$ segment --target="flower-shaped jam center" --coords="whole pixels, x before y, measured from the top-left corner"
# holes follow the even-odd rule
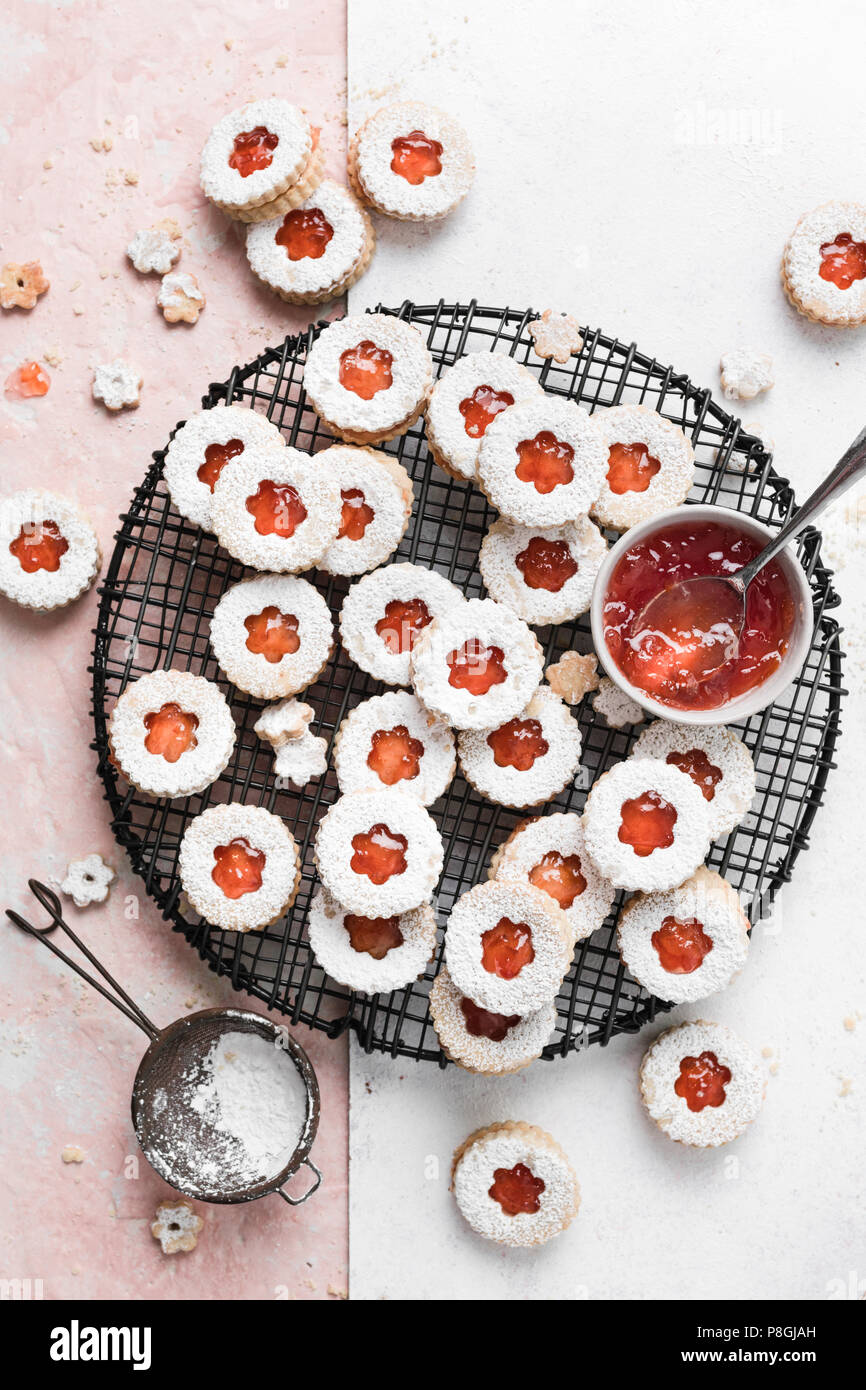
[[[515,469],[516,475],[523,482],[532,483],[538,493],[548,495],[558,486],[570,483],[574,476],[573,463],[574,451],[570,445],[557,439],[551,431],[542,430],[532,439],[518,443],[517,450],[519,461]]]
[[[713,764],[703,749],[694,748],[685,752],[673,750],[667,755],[666,762],[675,766],[688,774],[699,788],[707,801],[713,801],[715,794],[715,789],[723,774],[721,769]]]
[[[478,385],[471,395],[460,402],[458,408],[464,420],[465,433],[472,438],[483,438],[490,423],[501,411],[514,404],[514,398],[510,393],[497,391],[489,385]]]
[[[263,126],[258,126],[249,131],[242,132],[235,136],[233,148],[228,157],[228,163],[231,168],[237,171],[242,178],[246,178],[259,170],[269,167],[273,158],[273,153],[279,142],[279,137]]]
[[[341,353],[338,376],[341,385],[364,400],[371,400],[378,392],[389,389],[392,384],[392,355],[388,350],[378,347],[372,340],[365,340]]]
[[[403,136],[398,136],[391,142],[392,156],[390,169],[415,187],[422,184],[426,178],[438,176],[441,172],[441,158],[443,147],[440,142],[430,138],[422,131],[416,129]]]
[[[529,879],[530,883],[548,894],[564,909],[570,908],[578,897],[585,891],[587,883],[582,871],[581,861],[577,854],[565,856],[558,850],[551,850],[530,870]]]
[[[284,539],[291,538],[300,524],[306,520],[308,513],[297,490],[289,484],[276,483],[270,480],[261,480],[257,492],[246,499],[245,508],[255,519],[255,530],[262,535],[275,535]]]
[[[543,736],[542,725],[538,720],[514,718],[489,733],[486,742],[493,752],[496,765],[500,767],[511,767],[524,773],[532,768],[537,758],[545,756],[549,750],[549,744]]]
[[[402,945],[404,940],[399,924],[399,916],[372,918],[349,914],[344,916],[344,924],[349,936],[352,949],[359,953],[366,953],[376,960],[382,960],[389,951]]]
[[[474,638],[466,641],[461,648],[455,649],[446,657],[449,670],[448,682],[453,688],[463,690],[475,696],[485,695],[493,686],[506,682],[507,674],[503,649],[488,646],[478,639]]]
[[[540,1198],[545,1189],[545,1183],[540,1179],[535,1177],[529,1167],[522,1163],[517,1163],[512,1169],[499,1168],[494,1171],[494,1181],[487,1194],[500,1205],[504,1214],[511,1216],[522,1214],[536,1214],[540,1208]]]
[[[471,1036],[484,1037],[495,1042],[503,1041],[511,1029],[521,1022],[520,1015],[506,1015],[493,1012],[482,1008],[466,996],[461,998],[460,1005],[467,1031]]]
[[[843,232],[837,235],[834,241],[820,245],[821,262],[819,268],[819,274],[821,278],[834,284],[839,289],[846,290],[855,282],[866,278],[866,242],[855,242],[850,233]]]
[[[38,362],[30,361],[22,364],[11,373],[6,380],[4,389],[7,395],[22,398],[41,397],[46,395],[50,388],[50,377]]]
[[[516,556],[515,563],[529,589],[540,589],[557,594],[566,582],[578,574],[578,566],[565,542],[533,535],[525,548]]]
[[[337,538],[358,541],[363,539],[367,526],[373,521],[375,514],[374,509],[367,504],[363,492],[358,488],[341,491],[342,504],[341,523]]]
[[[318,259],[322,257],[333,236],[333,229],[321,210],[317,208],[308,209],[296,208],[287,213],[275,236],[276,244],[283,246],[289,259],[294,262],[307,258]]]
[[[713,940],[705,933],[702,923],[694,918],[680,920],[671,915],[664,918],[659,929],[652,934],[651,941],[663,969],[670,974],[691,974],[701,966],[705,958],[713,948]]]
[[[609,450],[607,477],[608,486],[611,492],[617,495],[622,495],[629,492],[646,492],[652,479],[660,470],[660,462],[650,455],[646,445],[640,442],[629,444],[615,443]]]
[[[9,545],[9,550],[26,573],[34,573],[40,570],[55,572],[59,569],[62,557],[69,550],[69,544],[54,521],[45,520],[37,523],[27,523],[23,525],[18,535]]]
[[[168,763],[175,763],[188,750],[195,748],[197,744],[195,732],[199,724],[199,718],[192,713],[185,711],[175,702],[166,702],[158,710],[147,714],[143,721],[147,733],[143,744],[148,753],[163,757]]]
[[[674,843],[674,826],[677,820],[677,810],[655,790],[648,790],[633,798],[625,801],[621,807],[621,823],[618,833],[620,842],[630,845],[638,857],[648,857],[657,849],[667,848]]]
[[[197,478],[207,486],[213,494],[215,484],[228,461],[244,452],[244,445],[241,440],[234,438],[224,444],[212,443],[206,447],[204,461],[197,470]]]
[[[351,869],[356,873],[365,875],[378,887],[386,882],[393,876],[404,873],[407,867],[406,852],[408,845],[407,838],[390,830],[385,823],[376,823],[368,831],[355,834],[352,839]]]
[[[685,1100],[690,1111],[699,1113],[707,1106],[718,1108],[724,1104],[726,1099],[725,1087],[733,1078],[729,1068],[719,1063],[716,1053],[705,1051],[698,1057],[687,1056],[680,1061],[680,1073],[674,1084],[676,1095]]]
[[[370,752],[367,757],[367,765],[385,785],[391,786],[402,780],[411,780],[419,776],[421,759],[424,753],[424,746],[422,742],[410,736],[407,726],[399,725],[389,730],[378,729],[372,735]]]
[[[277,664],[284,656],[294,654],[300,648],[300,638],[298,634],[299,621],[295,615],[283,613],[275,606],[268,606],[259,613],[250,615],[243,621],[248,634],[245,644],[248,650],[254,654],[263,656],[270,664]]]
[[[530,926],[524,922],[516,923],[503,916],[494,927],[481,934],[482,953],[481,962],[485,971],[505,980],[516,978],[524,967],[532,962],[535,957]]]
[[[384,616],[374,625],[376,632],[392,655],[399,655],[412,649],[417,634],[432,621],[432,617],[427,606],[422,600],[416,598],[405,600],[392,600],[386,604]]]
[[[261,887],[266,858],[263,852],[252,847],[246,837],[235,837],[228,844],[215,847],[213,852],[216,863],[210,874],[213,880],[227,898],[235,900],[248,893],[255,892]]]

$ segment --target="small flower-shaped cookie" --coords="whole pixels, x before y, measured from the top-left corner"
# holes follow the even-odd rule
[[[185,1200],[162,1202],[157,1208],[151,1230],[153,1237],[159,1241],[164,1254],[171,1255],[181,1252],[190,1252],[196,1247],[198,1236],[203,1228],[204,1222],[196,1213],[191,1203]]]
[[[108,410],[113,412],[128,408],[136,408],[139,404],[142,379],[137,371],[122,360],[118,359],[111,363],[97,365],[94,370],[92,392],[94,399],[102,403]]]
[[[545,674],[548,683],[555,692],[570,705],[576,705],[591,691],[599,687],[599,677],[597,673],[597,658],[594,653],[584,655],[571,650],[563,653],[560,660],[547,668]]]
[[[533,350],[538,357],[546,359],[551,358],[560,364],[566,364],[571,356],[579,354],[583,346],[583,339],[576,319],[571,315],[563,313],[556,313],[551,309],[547,309],[527,326],[533,341]]]
[[[611,680],[605,677],[601,679],[598,690],[592,702],[593,709],[602,716],[610,727],[618,729],[630,725],[636,725],[643,722],[644,714],[640,706],[626,694]]]
[[[182,234],[180,226],[174,219],[168,218],[161,221],[149,228],[138,231],[127,247],[127,254],[136,270],[143,274],[154,272],[165,275],[180,257],[181,251],[180,241]]]
[[[725,397],[732,400],[749,400],[770,389],[774,386],[773,363],[771,356],[749,348],[739,348],[722,354],[720,365],[721,383]]]
[[[22,263],[7,263],[0,271],[0,307],[7,309],[18,307],[31,310],[35,305],[39,296],[49,289],[49,283],[42,270],[41,264],[37,261]]]
[[[277,776],[286,779],[299,789],[315,778],[324,775],[327,770],[327,740],[312,734],[308,727],[315,711],[308,704],[289,698],[266,708],[254,726],[254,730],[261,740],[271,743],[275,754],[274,770]]]
[[[66,896],[71,896],[76,907],[83,908],[95,902],[101,903],[107,899],[111,884],[116,876],[114,870],[106,864],[98,853],[93,853],[80,860],[72,861],[68,866],[66,876],[61,884],[61,890]]]
[[[195,276],[188,272],[172,272],[163,277],[157,299],[157,303],[168,323],[186,322],[192,324],[196,323],[201,311],[206,305],[206,300]]]

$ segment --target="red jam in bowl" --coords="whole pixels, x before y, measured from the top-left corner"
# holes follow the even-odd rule
[[[638,619],[651,598],[681,581],[706,576],[726,576],[735,573],[763,549],[763,540],[739,527],[735,521],[698,519],[672,522],[629,547],[614,568],[605,595],[602,617],[604,636],[612,659],[629,682],[662,704],[681,710],[715,710],[764,683],[779,666],[788,648],[797,615],[797,600],[779,562],[770,561],[748,588],[745,622],[737,654],[704,680],[697,679],[691,668],[706,639],[701,638],[713,615],[702,613],[692,628],[688,642],[675,647],[660,634],[647,631]],[[683,614],[685,628],[692,615]]]

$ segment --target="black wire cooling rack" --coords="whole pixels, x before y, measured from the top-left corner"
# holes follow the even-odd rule
[[[209,618],[222,594],[245,570],[174,510],[162,477],[164,453],[158,453],[124,516],[101,593],[92,667],[95,744],[115,834],[163,914],[216,972],[290,1018],[337,1035],[351,1026],[366,1049],[445,1064],[426,1005],[429,985],[439,967],[442,943],[423,980],[395,993],[366,998],[339,986],[322,972],[308,945],[304,923],[315,880],[311,848],[319,816],[339,795],[333,771],[298,794],[275,786],[272,754],[252,731],[262,705],[225,683],[208,644]],[[583,351],[564,366],[534,357],[526,327],[534,313],[442,303],[420,307],[405,302],[396,313],[424,332],[440,372],[468,351],[505,351],[537,372],[546,392],[571,397],[589,409],[623,403],[647,404],[682,427],[693,443],[698,467],[691,500],[734,507],[772,525],[782,525],[795,503],[789,482],[775,473],[762,444],[685,377],[626,344],[586,328]],[[815,616],[814,639],[801,675],[778,702],[739,727],[757,766],[758,793],[748,820],[712,848],[708,861],[737,889],[753,924],[763,917],[804,847],[831,768],[842,695],[839,626],[829,613],[838,601],[820,557],[820,534],[812,528],[799,541],[801,559],[812,586]],[[161,666],[190,670],[217,681],[228,694],[239,731],[235,753],[225,773],[207,792],[184,801],[152,801],[119,779],[109,759],[106,717],[127,682]],[[283,919],[256,934],[225,933],[182,911],[176,858],[185,828],[207,805],[227,799],[262,805],[282,816],[303,850],[303,879],[295,905]],[[429,457],[421,424],[385,448],[398,456],[415,481],[412,523],[395,557],[438,569],[472,597],[483,592],[476,555],[492,515],[480,491],[445,475]],[[605,925],[579,946],[558,998],[557,1033],[543,1053],[546,1059],[642,1026],[667,1007],[646,994],[623,968],[614,942],[621,895]],[[266,413],[291,444],[314,453],[332,442],[304,401],[304,357],[321,328],[318,324],[212,385],[202,404],[238,401]],[[457,896],[486,875],[490,855],[523,816],[485,801],[459,775],[432,810],[445,843],[445,868],[437,891],[440,922]],[[578,712],[583,740],[582,775],[545,810],[581,810],[594,778],[627,755],[636,734],[609,728],[586,700]],[[315,732],[330,738],[352,706],[383,688],[336,652],[320,680],[303,696],[316,708]],[[548,660],[567,648],[592,649],[588,618],[538,632]],[[337,615],[348,581],[315,574],[314,581]]]

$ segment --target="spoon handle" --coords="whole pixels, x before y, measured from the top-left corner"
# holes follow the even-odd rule
[[[847,448],[832,471],[825,477],[774,538],[760,553],[737,573],[738,588],[745,589],[760,570],[776,555],[809,523],[829,505],[851,487],[866,471],[866,428],[864,428]]]

